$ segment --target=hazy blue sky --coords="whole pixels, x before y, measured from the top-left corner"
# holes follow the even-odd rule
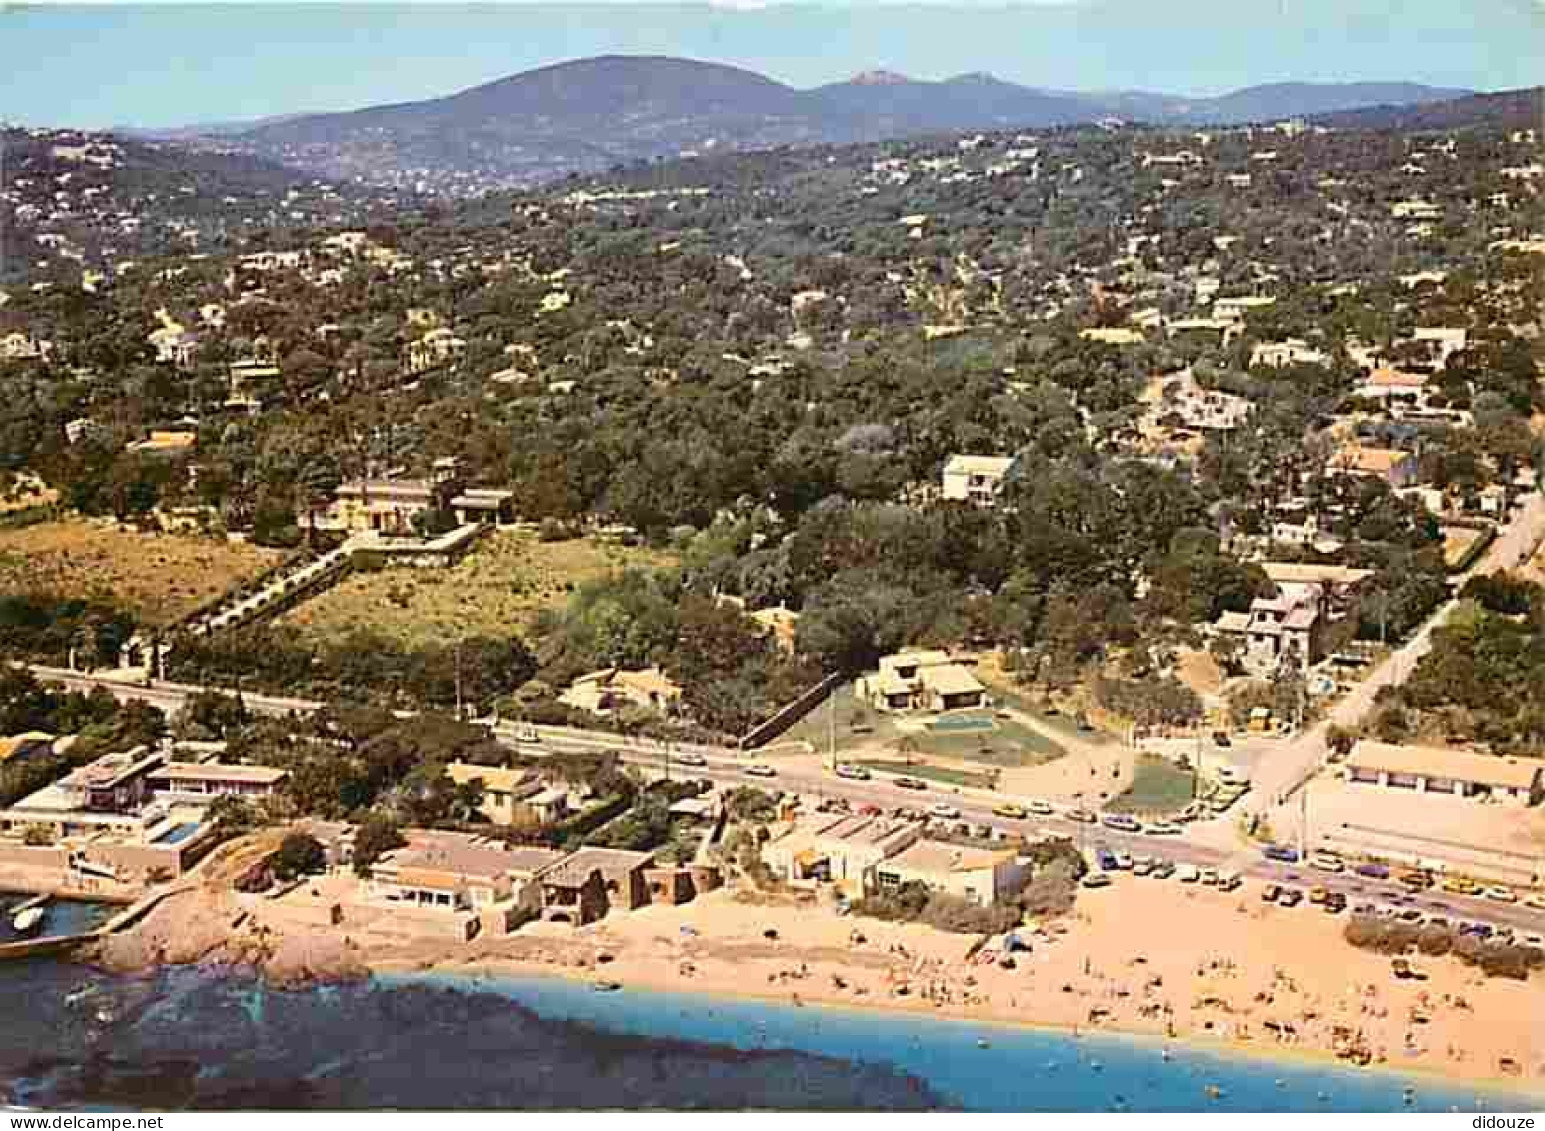
[[[673,54],[740,65],[796,86],[812,86],[880,67],[932,79],[977,70],[1031,85],[1068,89],[1142,89],[1203,95],[1270,81],[1407,80],[1488,90],[1533,85],[1545,80],[1545,0],[1022,0],[1014,5],[967,0],[927,5],[858,0],[757,5],[761,0],[719,0],[694,4],[635,2],[466,4],[260,3],[221,5],[21,5],[0,0],[0,118],[34,124],[87,126],[183,124],[338,109],[441,95],[547,63],[602,53]]]

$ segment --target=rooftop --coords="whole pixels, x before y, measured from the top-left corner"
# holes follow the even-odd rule
[[[965,475],[1004,476],[1015,461],[1013,457],[984,456],[976,455],[952,455],[946,463],[944,469],[944,474]]]
[[[408,833],[409,845],[386,854],[376,866],[376,871],[394,874],[435,872],[470,878],[495,879],[514,873],[532,874],[560,860],[564,854],[557,850],[535,847],[508,847],[494,839],[455,833],[411,829]]]
[[[1545,760],[1498,756],[1438,747],[1404,746],[1364,739],[1356,744],[1346,761],[1348,767],[1397,774],[1406,774],[1457,780],[1485,785],[1517,789],[1530,789],[1536,779],[1545,769]]]
[[[927,839],[920,839],[889,859],[888,864],[916,871],[937,873],[971,871],[992,867],[1015,857],[1014,850],[976,848]]]
[[[149,777],[152,782],[165,781],[205,781],[214,780],[230,782],[274,785],[289,777],[288,770],[263,766],[189,762],[170,762],[150,773]]]
[[[650,853],[587,846],[554,863],[538,876],[543,883],[561,887],[577,887],[583,884],[592,872],[598,871],[607,878],[648,866],[654,858]]]

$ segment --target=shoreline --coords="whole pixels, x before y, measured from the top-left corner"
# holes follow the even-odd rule
[[[851,1014],[932,1019],[999,1030],[1027,1032],[1074,1041],[1089,1039],[1123,1041],[1232,1060],[1287,1064],[1343,1072],[1350,1076],[1379,1075],[1395,1082],[1415,1078],[1453,1089],[1472,1087],[1481,1092],[1535,1100],[1545,1106],[1545,1083],[1494,1075],[1458,1075],[1425,1065],[1402,1067],[1390,1063],[1358,1065],[1319,1048],[1267,1044],[1191,1033],[1172,1036],[1115,1025],[1079,1027],[1025,1018],[1013,1019],[998,1015],[980,1016],[960,1007],[926,1008],[893,1000],[854,1001],[818,991],[797,995],[797,1002],[786,995],[750,989],[703,988],[644,978],[619,981],[622,994],[631,989],[650,994],[671,994],[713,1001],[752,1003],[791,1009],[804,1008]],[[424,960],[386,958],[366,962],[372,977],[433,982],[437,976],[494,980],[553,980],[579,985],[596,981],[595,972],[503,958]]]
[[[791,1007],[806,1005],[878,1016],[933,1018],[1067,1038],[1126,1037],[1204,1054],[1426,1081],[1451,1088],[1473,1087],[1539,1103],[1545,1099],[1545,983],[1538,974],[1523,982],[1487,978],[1454,958],[1420,959],[1420,980],[1393,978],[1389,958],[1354,949],[1341,936],[1341,921],[1268,907],[1224,893],[1137,887],[1088,893],[1071,916],[1021,931],[1030,949],[1014,957],[979,950],[982,940],[917,924],[850,918],[789,895],[723,890],[678,906],[660,904],[612,914],[580,928],[536,921],[513,932],[457,940],[424,916],[405,918],[384,905],[351,904],[340,921],[333,913],[345,878],[331,876],[273,899],[248,897],[212,884],[171,894],[141,919],[78,956],[111,972],[130,973],[174,965],[251,969],[272,987],[297,988],[371,978],[491,977],[608,981],[643,991]],[[1149,924],[1138,939],[1130,928],[1133,921]]]

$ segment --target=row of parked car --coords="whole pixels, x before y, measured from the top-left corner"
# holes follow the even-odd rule
[[[1101,845],[1094,849],[1094,860],[1098,869],[1087,874],[1083,882],[1086,887],[1103,887],[1111,883],[1111,873],[1129,871],[1135,876],[1146,876],[1157,879],[1175,878],[1181,883],[1193,883],[1205,886],[1214,886],[1229,892],[1240,887],[1243,881],[1238,873],[1188,864],[1178,864],[1163,858],[1145,855],[1133,855]]]
[[[1413,894],[1439,888],[1443,891],[1466,896],[1479,896],[1501,903],[1520,903],[1532,908],[1545,910],[1545,893],[1527,893],[1523,895],[1504,885],[1483,885],[1461,875],[1451,875],[1440,878],[1432,871],[1424,868],[1407,868],[1394,871],[1386,864],[1376,861],[1367,861],[1348,864],[1338,853],[1318,851],[1308,855],[1307,866],[1329,873],[1351,873],[1378,880],[1392,880]],[[1263,849],[1264,858],[1283,863],[1298,863],[1302,859],[1299,851],[1289,846],[1270,845]]]

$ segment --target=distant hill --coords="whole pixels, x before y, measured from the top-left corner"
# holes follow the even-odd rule
[[[931,82],[879,70],[803,92],[750,71],[720,64],[657,56],[603,56],[539,68],[438,99],[268,121],[237,132],[225,125],[204,133],[264,157],[333,177],[470,191],[542,181],[571,172],[592,173],[635,160],[728,150],[876,140],[929,133],[1012,128],[1046,128],[1091,122],[1109,116],[1159,124],[1215,124],[1297,117],[1377,103],[1402,104],[1447,99],[1457,92],[1408,84],[1275,84],[1206,99],[1128,91],[1090,94],[1035,89],[977,73]]]
[[[986,74],[968,74],[937,82],[914,80],[882,73],[883,77],[861,75],[852,80],[816,88],[803,97],[827,119],[846,119],[861,123],[864,131],[872,136],[899,135],[979,129],[1042,128],[1091,121],[1090,104],[1076,97],[1044,92],[1006,82]]]
[[[1445,130],[1492,124],[1508,128],[1539,128],[1545,109],[1545,86],[1491,93],[1471,94],[1449,100],[1419,105],[1377,105],[1325,115],[1317,119],[1320,124],[1347,129]]]

